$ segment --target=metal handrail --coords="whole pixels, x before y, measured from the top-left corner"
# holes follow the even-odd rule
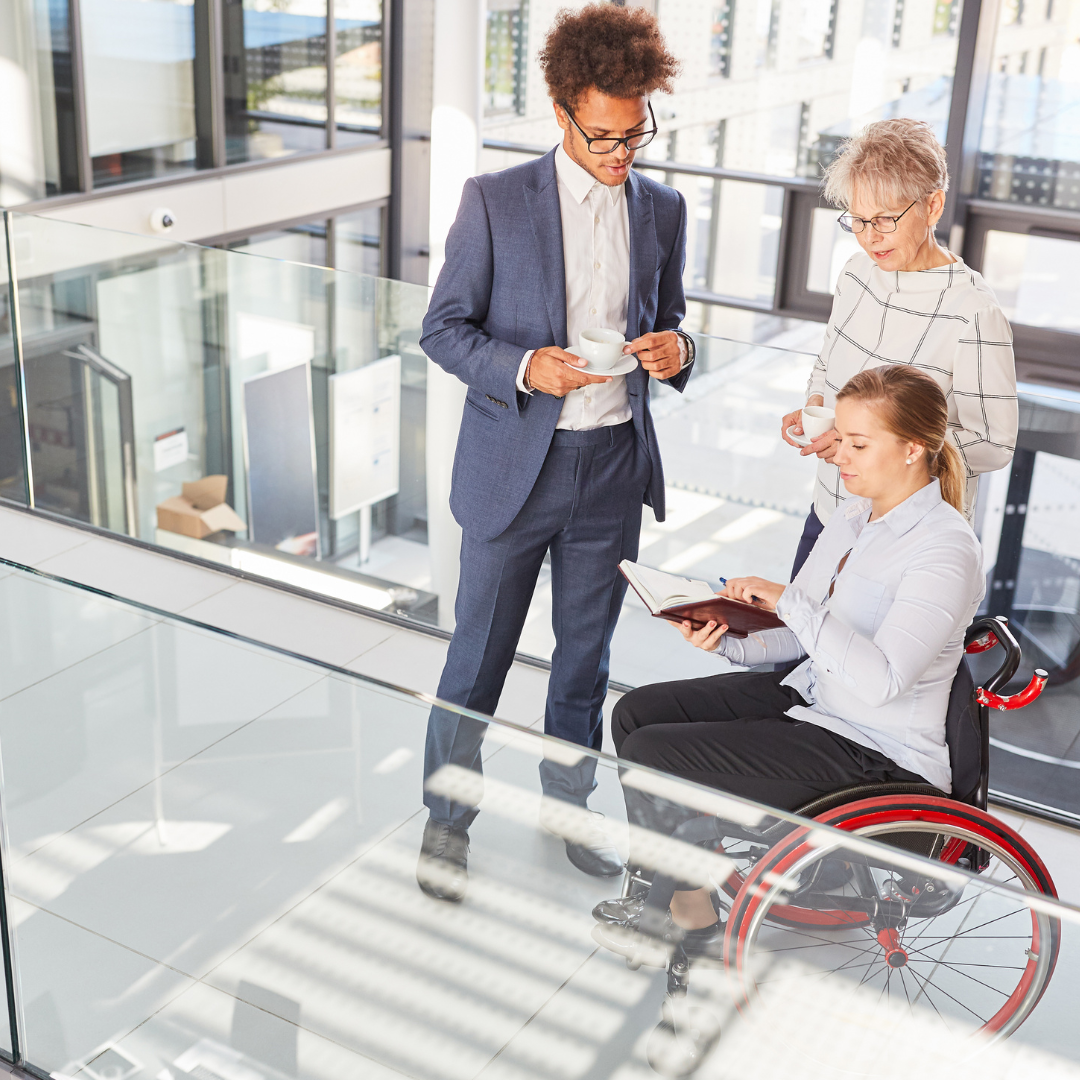
[[[787,177],[725,168],[718,166],[706,166],[648,159],[635,160],[635,168],[717,179],[724,179],[761,184],[806,192],[818,192],[821,184],[816,180],[800,177]],[[501,140],[485,139],[482,146],[486,149],[540,156],[549,152],[552,147]]]

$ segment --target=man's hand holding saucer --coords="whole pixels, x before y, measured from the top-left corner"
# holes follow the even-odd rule
[[[641,366],[654,378],[662,380],[670,378],[679,373],[683,365],[683,358],[686,346],[679,334],[672,331],[647,333],[627,343],[623,350],[624,354],[636,354]]]

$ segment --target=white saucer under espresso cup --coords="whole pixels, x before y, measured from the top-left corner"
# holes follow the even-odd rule
[[[606,371],[618,364],[624,357],[623,349],[626,344],[622,334],[615,330],[599,328],[593,328],[580,331],[578,342],[578,355],[587,360],[589,369],[596,372]]]
[[[835,411],[821,406],[807,406],[802,409],[801,427],[804,433],[811,441],[818,438],[834,428]]]

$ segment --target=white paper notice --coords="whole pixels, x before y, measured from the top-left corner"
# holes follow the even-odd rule
[[[156,437],[153,444],[154,456],[154,469],[156,473],[187,461],[189,452],[188,437],[185,428],[179,428]]]
[[[400,357],[393,354],[356,370],[331,376],[329,382],[330,447],[330,517],[335,520],[396,494],[399,489],[400,391]]]

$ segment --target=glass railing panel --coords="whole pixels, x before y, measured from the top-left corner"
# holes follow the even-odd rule
[[[957,838],[948,823],[868,822],[860,835],[841,832],[635,766],[600,757],[593,804],[619,851],[648,877],[666,874],[687,885],[715,885],[730,947],[674,976],[677,994],[667,994],[671,940],[595,929],[592,906],[619,893],[619,880],[586,877],[566,861],[563,840],[578,841],[597,819],[579,808],[542,799],[539,764],[577,766],[593,755],[522,728],[449,710],[484,731],[483,775],[451,765],[424,777],[424,741],[429,702],[402,691],[7,565],[1,582],[11,625],[31,623],[39,649],[5,650],[0,720],[8,896],[14,916],[26,1060],[45,1073],[78,1078],[383,1076],[528,1078],[699,1075],[946,1075],[979,1051],[986,1075],[1074,1075],[1080,1053],[1072,1033],[1079,912],[1033,894],[1050,886],[1019,834],[977,835],[990,857],[981,876],[965,872],[954,843],[947,863],[923,859],[928,837]],[[470,829],[469,883],[460,905],[432,900],[415,883],[426,791],[480,809]],[[984,1026],[1016,1037],[989,1046]]]
[[[27,363],[31,445],[38,508],[365,606],[436,624],[440,615],[427,553],[427,456],[452,454],[453,443],[431,447],[426,437],[427,361],[417,346],[428,290],[412,285],[268,258],[98,230],[44,218],[14,217]],[[189,506],[177,501],[207,477],[225,478],[189,492]]]
[[[423,623],[452,628],[459,530],[448,508],[450,476],[465,387],[430,364],[418,345],[429,290],[400,282],[263,257],[116,233],[43,218],[15,216],[29,389],[30,430],[38,507],[198,557]],[[699,361],[685,395],[654,386],[654,408],[670,491],[670,520],[658,526],[647,511],[642,537],[642,561],[713,579],[748,570],[779,580],[786,579],[811,491],[812,466],[779,438],[779,417],[797,405],[813,359],[807,341],[778,325],[774,347],[698,335]],[[634,600],[614,645],[612,676],[627,683],[671,673],[702,674],[703,666],[670,631],[645,617]],[[552,654],[550,595],[545,570],[520,648],[544,660]],[[189,484],[224,476],[214,490],[193,489],[200,515],[175,504]]]
[[[26,500],[25,457],[25,442],[20,412],[18,391],[19,369],[16,360],[14,324],[18,322],[18,311],[14,309],[7,253],[7,232],[8,216],[5,212],[0,226],[0,242],[3,246],[0,261],[0,498],[23,504]]]
[[[1019,432],[1017,453],[1009,467],[980,478],[978,521],[987,578],[986,611],[1009,618],[1021,641],[1025,658],[1011,685],[1014,690],[1039,667],[1051,676],[1044,695],[1021,713],[992,713],[991,728],[996,790],[1008,796],[1080,815],[1075,780],[1080,764],[1080,698],[1080,550],[1076,493],[1080,492],[1080,395],[1072,391],[1021,383],[1019,389]]]

